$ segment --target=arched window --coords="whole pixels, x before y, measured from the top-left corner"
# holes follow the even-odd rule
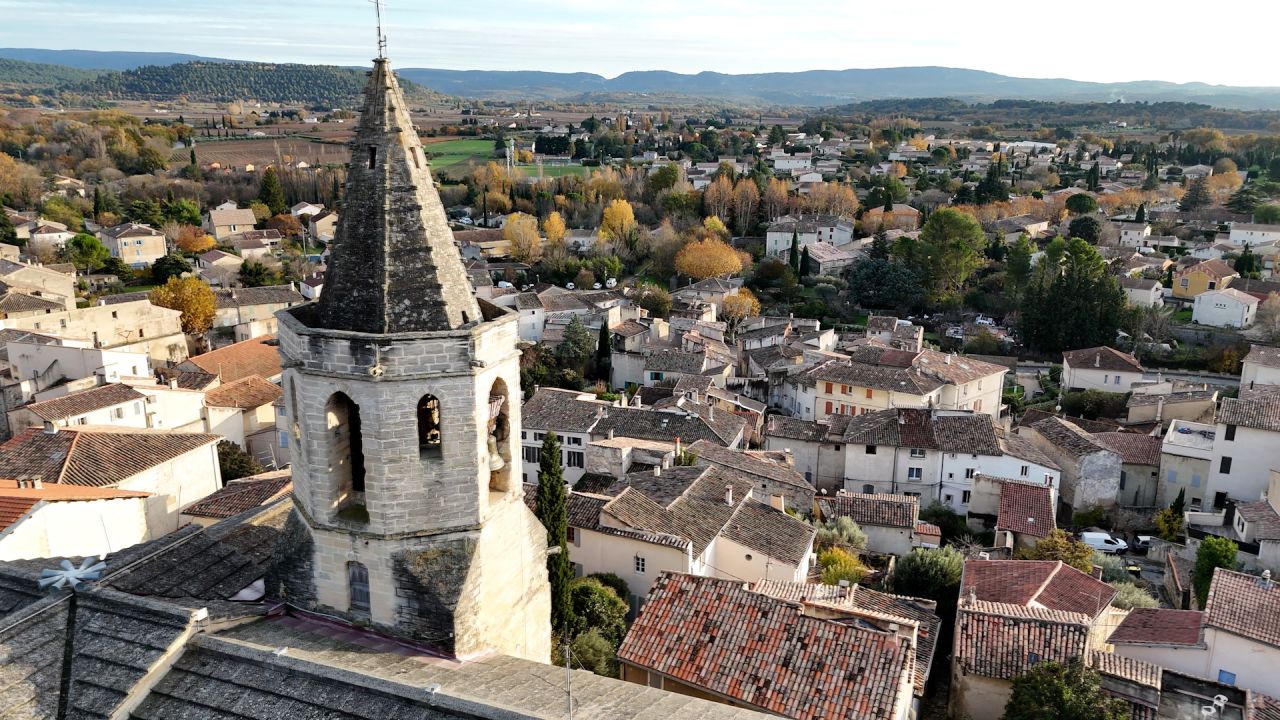
[[[338,392],[331,397],[326,405],[326,426],[328,431],[329,457],[329,470],[334,477],[337,494],[334,500],[334,508],[356,505],[363,507],[363,495],[365,488],[365,467],[359,407],[344,393]]]
[[[370,608],[369,577],[367,567],[360,563],[352,561],[347,563],[349,590],[349,612],[368,615]]]
[[[501,379],[496,379],[489,393],[488,441],[490,477],[490,492],[507,492],[510,488],[510,430],[509,399],[506,383]]]
[[[437,455],[441,452],[442,440],[440,405],[439,401],[435,396],[425,395],[417,402],[417,415],[419,450],[422,456]]]

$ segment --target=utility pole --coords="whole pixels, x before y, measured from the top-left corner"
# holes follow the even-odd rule
[[[571,659],[571,654],[569,645],[567,639],[563,644],[563,656],[566,669],[566,686],[567,694],[566,699],[567,703],[566,710],[568,720],[573,720],[572,676]]]

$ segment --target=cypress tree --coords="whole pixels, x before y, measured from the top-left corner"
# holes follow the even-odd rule
[[[1140,223],[1145,221],[1146,214],[1145,207],[1145,203],[1139,205],[1136,212],[1135,217],[1135,221]]]
[[[268,207],[273,215],[284,213],[288,210],[280,180],[274,167],[269,167],[264,174],[261,185],[258,200]]]
[[[548,556],[547,561],[550,584],[552,612],[551,617],[552,627],[567,632],[574,622],[570,587],[573,577],[568,551],[567,538],[567,502],[560,447],[557,435],[553,432],[548,432],[541,448],[536,499],[536,515],[548,532],[548,547],[559,546],[559,552]]]
[[[793,236],[790,251],[789,264],[798,276],[800,273],[800,247],[798,237],[798,230],[793,230]]]
[[[892,214],[894,207],[892,193],[886,190],[886,195],[884,204],[883,209],[884,213],[888,214]]]
[[[100,187],[95,186],[93,198],[93,213],[95,221],[102,215],[104,209]]]
[[[607,321],[603,321],[601,326],[596,348],[595,363],[595,371],[597,379],[610,383],[611,377],[611,333]]]
[[[810,263],[810,254],[809,247],[805,246],[803,249],[801,258],[799,274],[803,277],[809,273]]]

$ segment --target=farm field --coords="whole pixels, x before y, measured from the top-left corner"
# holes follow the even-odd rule
[[[424,144],[424,150],[431,155],[430,166],[435,173],[446,173],[458,177],[468,174],[471,166],[479,166],[490,160],[494,146],[493,140],[477,139],[450,139],[437,142],[428,142]]]
[[[269,137],[258,139],[234,140],[201,143],[197,137],[197,158],[202,163],[218,162],[225,167],[242,167],[247,164],[262,165],[280,162],[304,161],[313,165],[333,165],[344,164],[349,161],[350,151],[346,145],[322,143],[299,137]],[[185,164],[188,160],[188,150],[176,149],[170,161]]]

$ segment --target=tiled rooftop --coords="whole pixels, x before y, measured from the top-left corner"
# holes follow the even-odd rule
[[[1157,608],[1138,608],[1131,611],[1111,635],[1108,642],[1130,644],[1190,645],[1197,645],[1201,643],[1202,612],[1198,611]]]

